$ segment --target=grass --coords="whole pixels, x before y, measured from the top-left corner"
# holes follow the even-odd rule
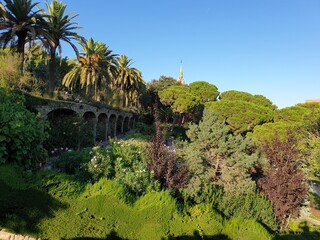
[[[2,194],[0,201],[0,227],[15,232],[45,239],[105,239],[108,235],[110,239],[214,239],[260,240],[295,239],[319,239],[319,232],[307,225],[298,224],[295,228],[285,234],[273,236],[261,225],[253,220],[248,220],[237,218],[226,219],[213,210],[211,206],[204,204],[200,204],[182,209],[178,207],[178,204],[168,191],[150,192],[137,199],[131,197],[119,182],[103,179],[94,184],[84,184],[65,174],[46,171],[41,171],[37,173],[25,173],[14,165],[1,165],[0,170],[0,190]]]
[[[0,226],[10,231],[48,239],[78,239],[92,238],[101,239],[110,236],[126,239],[178,239],[182,236],[188,237],[222,236],[226,236],[230,234],[227,226],[234,226],[233,220],[224,220],[222,216],[212,210],[210,206],[198,205],[191,208],[185,213],[178,210],[176,200],[166,191],[148,193],[133,202],[123,186],[115,181],[103,179],[94,184],[85,184],[75,181],[72,177],[59,173],[44,171],[33,174],[25,174],[17,167],[13,165],[2,165],[0,169],[0,189],[3,195],[0,199]],[[236,231],[235,235],[241,235],[245,227],[240,228],[241,222],[240,221],[229,231]],[[259,230],[256,237],[260,239],[268,239],[266,229],[263,236]],[[252,223],[253,229],[259,229],[259,223]],[[242,232],[237,232],[239,228]]]

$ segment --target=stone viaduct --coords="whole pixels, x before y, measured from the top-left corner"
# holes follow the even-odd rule
[[[35,109],[40,113],[43,120],[47,120],[50,116],[55,115],[66,115],[75,114],[79,117],[83,118],[87,122],[91,123],[93,134],[93,142],[95,143],[97,139],[97,125],[102,126],[104,130],[104,134],[102,141],[107,140],[109,136],[117,136],[117,134],[122,133],[129,130],[133,125],[135,121],[133,113],[112,109],[105,106],[101,107],[98,107],[83,103],[59,101],[51,101],[49,105],[36,106]]]

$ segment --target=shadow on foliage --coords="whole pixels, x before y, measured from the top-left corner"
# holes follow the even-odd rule
[[[53,217],[53,211],[60,208],[66,208],[66,205],[65,205],[53,198],[48,194],[42,191],[34,189],[28,189],[20,190],[14,189],[9,186],[0,180],[0,190],[1,194],[0,201],[0,226],[9,230],[16,233],[27,234],[37,234],[39,230],[36,225],[44,218],[48,218]]]
[[[194,231],[193,236],[175,236],[177,237],[170,236],[166,238],[162,238],[162,240],[191,240],[195,239],[208,240],[229,240],[231,239],[227,236],[222,234],[213,236],[201,236],[198,231]],[[119,237],[115,231],[111,231],[105,238],[84,237],[68,239],[69,240],[127,240],[127,239]]]
[[[162,240],[166,240],[164,239],[171,240],[191,240],[195,239],[208,240],[231,240],[227,235],[221,234],[212,236],[200,235],[201,234],[197,231],[194,231],[193,234],[193,236],[178,236],[172,237],[174,236],[170,236],[167,238],[162,238]]]
[[[320,238],[320,232],[318,232],[310,231],[310,230],[306,222],[301,222],[299,225],[299,230],[301,230],[297,233],[289,233],[275,236],[273,239],[274,240],[319,240]]]
[[[83,237],[68,239],[69,240],[127,240],[126,238],[122,238],[118,236],[118,235],[115,231],[111,231],[105,238],[101,238],[89,237]]]

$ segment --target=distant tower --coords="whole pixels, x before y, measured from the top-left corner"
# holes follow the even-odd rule
[[[182,84],[186,84],[185,83],[183,75],[182,65],[182,61],[181,60],[180,71],[178,81],[179,82]]]

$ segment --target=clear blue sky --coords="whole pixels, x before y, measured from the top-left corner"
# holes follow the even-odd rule
[[[228,90],[236,90],[264,95],[280,108],[294,105],[307,99],[320,98],[320,0],[179,0],[76,0],[61,0],[68,5],[67,12],[75,12],[80,15],[74,20],[83,28],[78,31],[82,36],[106,43],[116,54],[125,54],[134,61],[133,66],[142,71],[144,79],[148,82],[163,75],[177,78],[179,73],[180,61],[183,61],[184,77],[187,83],[202,80],[215,84],[221,92]],[[64,56],[74,57],[70,48],[63,45]]]

